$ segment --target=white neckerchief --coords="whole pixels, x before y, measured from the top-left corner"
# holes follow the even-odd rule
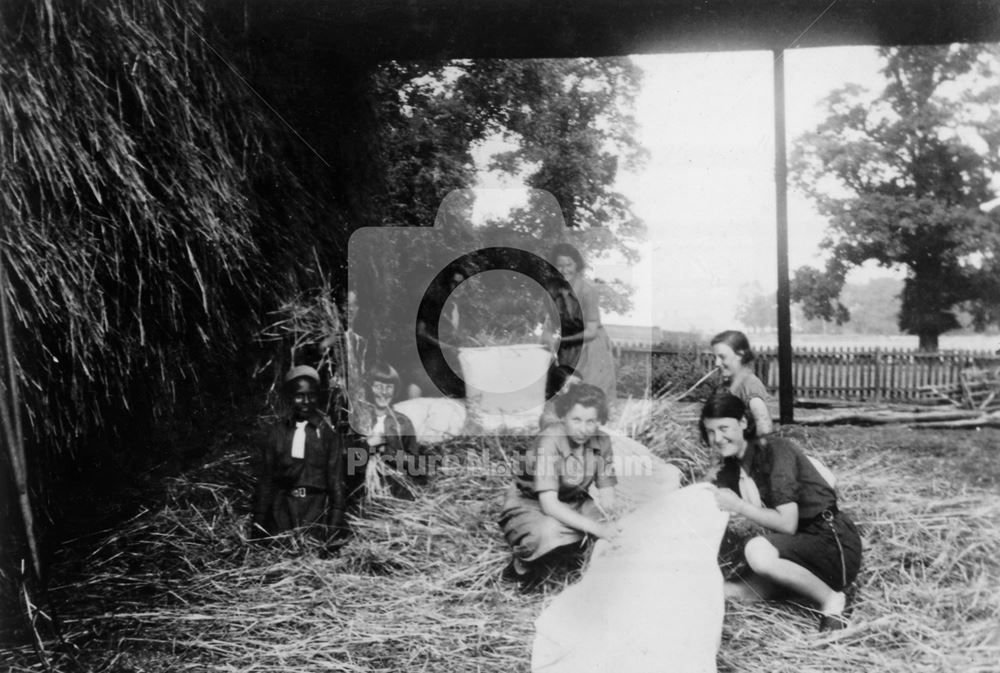
[[[371,434],[373,436],[380,436],[385,434],[385,428],[386,414],[377,414],[375,423],[372,429]]]
[[[754,506],[761,507],[762,503],[758,487],[745,469],[741,465],[740,469],[739,484],[740,497]]]
[[[303,459],[305,455],[306,431],[306,426],[309,421],[298,421],[296,424],[296,429],[293,436],[291,453],[292,458]]]

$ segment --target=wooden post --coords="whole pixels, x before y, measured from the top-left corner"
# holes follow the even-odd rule
[[[2,362],[6,380],[0,381],[0,389],[3,393],[0,397],[0,422],[12,472],[27,543],[35,578],[41,580],[42,574],[41,557],[36,537],[24,449],[23,429],[20,418],[20,400],[12,335],[13,328],[7,298],[8,285],[5,268],[3,251],[0,251],[0,329],[2,329]]]
[[[873,402],[880,402],[882,398],[882,392],[881,388],[882,384],[881,377],[881,352],[879,347],[874,348],[873,392]]]
[[[794,387],[792,377],[792,352],[790,318],[790,290],[788,258],[787,185],[787,174],[785,126],[784,75],[783,49],[774,49],[773,54],[775,148],[775,173],[777,240],[777,304],[779,391],[779,416],[781,424],[793,423]]]

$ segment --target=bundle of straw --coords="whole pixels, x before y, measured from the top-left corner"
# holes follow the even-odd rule
[[[647,446],[654,455],[674,465],[681,470],[687,483],[699,480],[715,465],[716,459],[710,450],[694,437],[690,407],[672,399],[662,398],[623,400],[616,405],[616,419],[614,429]]]
[[[259,323],[259,314],[286,291],[285,269],[292,267],[315,213],[310,213],[314,200],[280,157],[284,145],[276,124],[211,45],[202,3],[152,0],[87,3],[53,0],[5,4],[0,28],[0,128],[0,164],[5,172],[0,197],[0,220],[5,224],[0,253],[8,273],[17,341],[17,371],[21,378],[29,439],[60,454],[73,450],[73,441],[120,417],[139,391],[165,416],[175,401],[177,383],[211,367],[232,363]],[[269,204],[255,194],[258,183],[271,185],[284,197]]]

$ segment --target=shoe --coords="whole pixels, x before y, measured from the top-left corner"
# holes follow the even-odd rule
[[[820,632],[834,631],[848,628],[848,623],[842,615],[838,614],[825,614],[820,616],[819,629]]]
[[[521,583],[528,573],[521,574],[517,572],[513,559],[503,570],[500,577],[503,582]]]
[[[516,568],[514,561],[511,561],[504,569],[501,574],[501,580],[505,582],[517,583],[519,592],[523,594],[535,593],[541,589],[545,582],[546,574],[534,568],[529,568],[523,573],[519,573]]]

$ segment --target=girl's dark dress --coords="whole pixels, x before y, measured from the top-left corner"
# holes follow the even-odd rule
[[[795,534],[768,532],[763,535],[779,552],[779,556],[806,568],[835,590],[842,590],[854,580],[860,567],[862,546],[858,531],[849,517],[838,509],[836,493],[819,473],[805,454],[791,441],[781,438],[768,437],[750,440],[742,459],[730,458],[725,460],[715,480],[716,486],[739,492],[740,467],[745,470],[758,488],[762,505],[771,509],[794,501],[798,506],[799,522]]]
[[[297,424],[290,416],[280,419],[270,428],[257,447],[256,458],[257,487],[254,502],[254,521],[270,533],[275,534],[298,528],[307,528],[318,537],[325,538],[338,533],[344,525],[345,487],[344,449],[340,437],[323,414],[316,412],[305,421],[305,446],[303,459],[292,457],[292,446]]]

